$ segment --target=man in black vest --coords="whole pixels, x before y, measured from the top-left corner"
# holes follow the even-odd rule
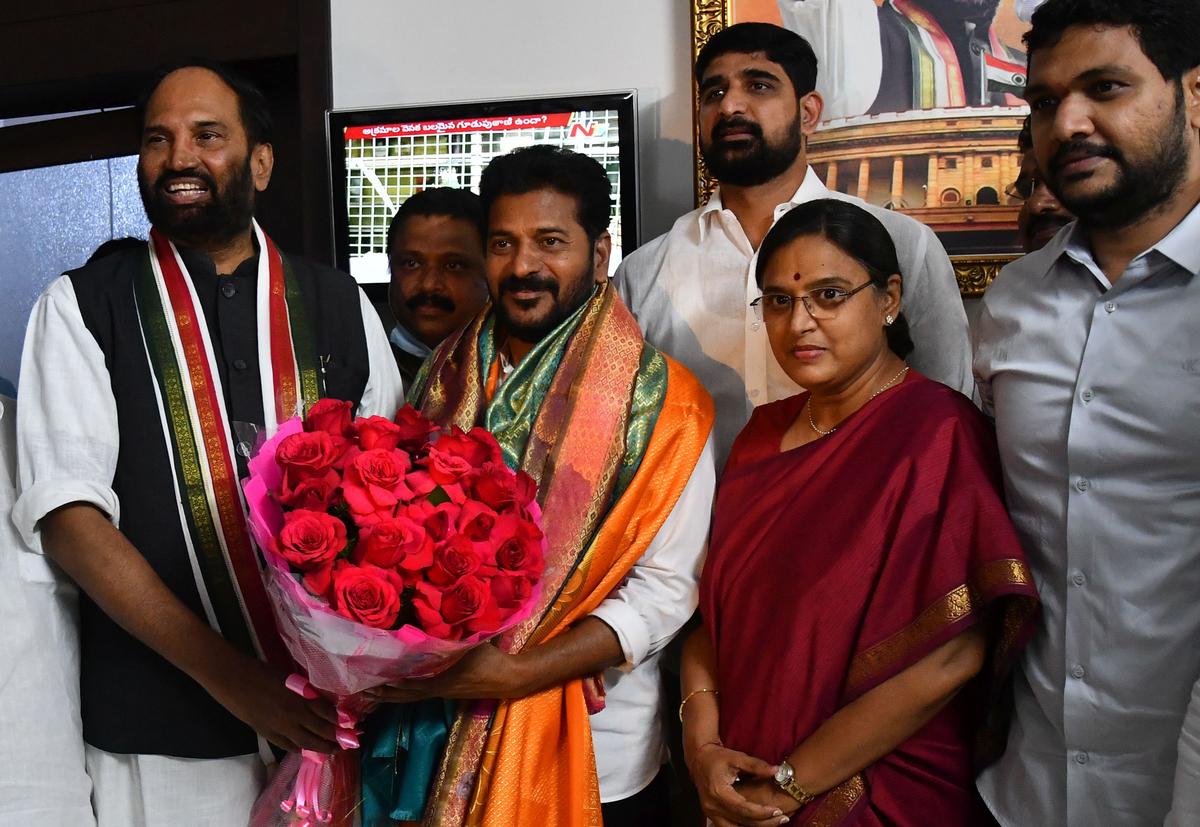
[[[280,252],[253,219],[255,196],[269,185],[273,162],[268,110],[260,92],[217,65],[191,64],[162,73],[144,104],[138,175],[143,202],[153,226],[149,245],[102,258],[53,282],[34,307],[25,344],[18,435],[20,495],[12,517],[29,544],[59,564],[81,586],[81,705],[88,768],[98,825],[243,824],[265,777],[263,739],[285,749],[334,750],[335,713],[326,701],[301,699],[283,686],[289,664],[274,628],[246,533],[238,483],[254,428],[268,432],[322,395],[355,402],[360,415],[393,415],[403,393],[384,332],[373,310],[349,276]]]

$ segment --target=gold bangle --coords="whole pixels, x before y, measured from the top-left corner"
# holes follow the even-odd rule
[[[687,703],[695,696],[699,694],[708,693],[714,694],[714,696],[719,696],[719,690],[710,688],[703,688],[692,691],[684,698],[680,704],[678,713],[680,722],[682,723],[684,718],[684,709]]]

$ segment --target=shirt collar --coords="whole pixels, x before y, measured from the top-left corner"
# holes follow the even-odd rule
[[[774,213],[774,220],[778,220],[782,214],[796,206],[817,199],[828,197],[830,193],[812,167],[808,165],[805,177],[798,189],[788,201],[776,206]],[[724,209],[719,185],[708,201],[700,210],[698,218],[700,241],[704,241],[711,216],[721,213]]]
[[[1135,257],[1134,262],[1155,251],[1193,275],[1200,273],[1200,204],[1198,204],[1162,239],[1150,248]],[[1062,254],[1091,269],[1098,271],[1086,234],[1077,220],[1053,239],[1046,248],[1054,248],[1048,260],[1047,272]]]
[[[422,359],[427,358],[433,351],[409,331],[397,322],[389,334],[389,342],[399,349],[409,354]]]

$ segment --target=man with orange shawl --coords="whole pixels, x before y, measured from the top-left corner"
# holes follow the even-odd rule
[[[488,219],[487,274],[492,303],[464,329],[441,345],[418,375],[409,398],[438,423],[484,427],[496,435],[509,465],[537,479],[548,548],[541,599],[532,617],[492,645],[480,646],[443,675],[379,690],[380,700],[461,699],[422,809],[424,824],[508,826],[658,825],[668,822],[658,654],[694,611],[714,485],[711,397],[688,372],[645,342],[634,319],[608,284],[610,185],[602,166],[584,155],[539,145],[496,158],[484,172],[479,187]],[[412,753],[422,734],[415,727],[389,740]],[[390,817],[416,818],[411,801]],[[398,793],[408,799],[419,779]]]

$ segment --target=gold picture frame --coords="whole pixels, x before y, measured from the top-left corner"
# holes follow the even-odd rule
[[[946,222],[970,223],[973,227],[1001,228],[1015,232],[1019,204],[973,205],[969,199],[963,204],[948,205],[944,202],[925,204],[911,210],[900,208],[937,230]],[[1020,126],[1020,117],[1010,116],[974,122],[965,132],[973,141],[967,151],[983,146],[995,155],[1000,174],[1015,178],[1020,162],[1016,146],[1016,136]],[[961,294],[965,298],[981,297],[1001,269],[1021,255],[1013,250],[986,254],[950,256]],[[692,0],[692,64],[710,38],[733,22],[734,0]],[[698,85],[692,77],[694,192],[697,207],[708,200],[717,184],[706,168],[700,152],[699,125],[695,116],[699,103]],[[953,129],[956,121],[947,119],[948,128]],[[820,143],[820,138],[814,138],[814,144]]]

